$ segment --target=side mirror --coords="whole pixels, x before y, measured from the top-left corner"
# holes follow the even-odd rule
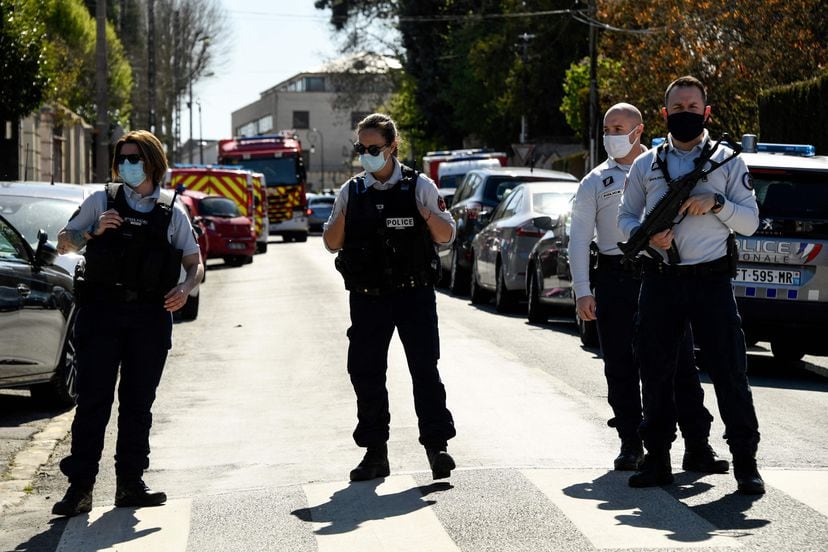
[[[42,266],[54,264],[54,263],[58,256],[57,248],[52,243],[48,242],[48,233],[42,229],[38,231],[38,239],[34,262],[36,268],[41,268]]]
[[[553,221],[551,217],[547,216],[540,216],[532,219],[533,225],[538,228],[546,231],[554,229],[557,225],[557,221]]]

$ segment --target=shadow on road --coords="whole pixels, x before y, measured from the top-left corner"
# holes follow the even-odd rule
[[[573,498],[599,501],[598,510],[618,510],[619,514],[615,518],[619,524],[640,528],[654,529],[665,532],[670,540],[682,543],[699,543],[707,541],[718,535],[721,530],[749,530],[769,525],[769,519],[749,519],[747,512],[756,498],[735,494],[726,495],[710,503],[688,508],[694,513],[707,521],[710,525],[702,523],[688,523],[687,508],[680,500],[699,495],[711,489],[713,485],[700,479],[704,474],[676,473],[676,484],[661,489],[630,489],[626,482],[629,473],[619,472],[609,472],[590,482],[579,483],[563,489],[564,494]]]
[[[2,390],[0,393],[0,428],[7,427],[17,427],[28,422],[40,420],[45,420],[59,415],[70,409],[66,408],[53,408],[47,407],[30,397],[29,392],[24,390]]]
[[[366,521],[384,519],[397,516],[403,516],[436,503],[434,500],[424,500],[424,497],[431,493],[452,488],[451,484],[444,482],[421,486],[390,494],[377,495],[377,488],[384,479],[376,479],[368,482],[352,482],[346,487],[335,492],[327,503],[295,510],[290,513],[303,521],[329,524],[316,530],[315,533],[320,535],[339,534],[353,531]]]

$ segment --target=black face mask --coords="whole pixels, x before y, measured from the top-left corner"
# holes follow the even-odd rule
[[[670,134],[677,140],[681,142],[689,142],[696,138],[703,132],[705,122],[704,115],[685,111],[668,115],[667,120],[667,127]]]

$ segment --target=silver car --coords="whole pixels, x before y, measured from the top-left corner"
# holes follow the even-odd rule
[[[532,219],[543,216],[556,217],[568,209],[570,200],[577,190],[579,182],[525,182],[514,188],[493,211],[489,224],[474,237],[472,244],[473,256],[471,282],[471,298],[473,303],[484,303],[494,294],[497,312],[505,312],[514,308],[518,300],[525,295],[525,280],[529,254],[537,241],[544,235],[545,231],[535,226]]]

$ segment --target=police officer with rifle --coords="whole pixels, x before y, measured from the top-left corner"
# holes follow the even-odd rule
[[[395,123],[387,115],[376,113],[368,116],[358,124],[354,150],[365,170],[342,186],[323,234],[326,249],[339,252],[335,263],[349,291],[351,325],[349,329],[348,371],[357,399],[357,425],[353,435],[356,444],[367,449],[363,459],[349,475],[353,482],[389,476],[390,471],[387,449],[390,420],[386,379],[388,347],[395,328],[402,342],[412,377],[415,409],[418,418],[419,442],[424,446],[434,480],[448,477],[456,464],[447,451],[447,441],[456,435],[453,420],[446,406],[446,391],[438,373],[439,341],[434,285],[439,278],[439,262],[434,243],[448,244],[454,239],[454,223],[432,180],[397,162],[396,155],[399,139]]]
[[[159,189],[168,167],[162,144],[151,132],[140,130],[127,133],[115,144],[112,173],[117,182],[87,197],[58,236],[58,251],[62,253],[85,249],[83,269],[76,275],[75,289],[79,308],[74,329],[78,368],[77,407],[72,426],[71,453],[59,463],[70,484],[65,496],[53,506],[54,515],[72,516],[89,511],[117,380],[120,372],[118,426],[115,465],[117,479],[115,505],[119,507],[158,506],[166,501],[165,493],[148,489],[141,477],[149,465],[149,434],[152,422],[151,408],[171,344],[172,313],[183,307],[192,288],[203,280],[203,266],[189,217],[170,191]],[[182,266],[186,271],[185,281],[178,283]]]
[[[747,167],[733,149],[712,142],[704,125],[710,114],[705,86],[697,79],[688,75],[671,82],[666,91],[663,112],[669,132],[666,142],[637,158],[629,171],[618,219],[620,232],[631,240],[619,246],[628,259],[644,248],[642,282],[633,347],[641,370],[644,418],[639,431],[648,452],[639,470],[628,479],[631,487],[666,485],[673,481],[669,450],[675,437],[676,410],[673,395],[676,360],[689,320],[702,363],[713,383],[733,460],[733,469],[739,491],[746,494],[763,494],[765,489],[755,461],[760,435],[747,374],[745,342],[730,279],[737,259],[732,232],[750,236],[758,226],[758,209]],[[660,228],[674,212],[675,218]]]
[[[646,151],[639,142],[644,128],[640,111],[630,103],[619,103],[611,107],[604,116],[604,147],[610,157],[583,178],[572,207],[569,253],[578,315],[585,320],[596,320],[607,382],[608,400],[614,415],[608,424],[616,429],[621,441],[620,452],[613,462],[616,470],[637,470],[643,458],[642,442],[638,432],[642,417],[642,408],[638,366],[633,356],[632,344],[633,326],[641,283],[639,262],[622,262],[622,255],[617,242],[623,238],[617,226],[618,211],[626,175],[636,157]],[[723,473],[729,470],[728,461],[717,458],[708,441],[712,417],[703,404],[704,395],[693,357],[692,335],[689,329],[679,349],[675,379],[675,399],[679,426],[685,442],[685,453],[682,463],[683,469],[707,473]],[[590,246],[598,248],[596,267],[590,271]]]

